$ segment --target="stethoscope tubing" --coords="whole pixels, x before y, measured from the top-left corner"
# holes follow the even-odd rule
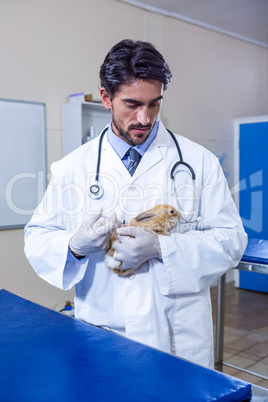
[[[174,165],[171,170],[170,175],[170,177],[173,181],[174,179],[174,173],[177,167],[177,166],[182,165],[186,166],[190,171],[192,176],[192,180],[194,181],[196,180],[196,176],[194,171],[192,167],[188,163],[184,162],[181,150],[177,140],[173,132],[166,128],[166,129],[172,138],[176,146],[179,156],[180,160],[174,164]]]
[[[98,148],[98,153],[97,164],[96,171],[95,182],[99,182],[100,163],[101,161],[101,153],[102,143],[104,136],[108,129],[108,127],[105,127],[102,132],[100,136]]]
[[[104,136],[108,129],[106,126],[101,133],[100,136],[98,148],[97,166],[96,167],[95,183],[90,186],[89,192],[89,196],[93,199],[101,199],[104,193],[104,189],[100,186],[99,181],[100,168],[102,143]],[[166,129],[172,138],[174,142],[178,152],[179,157],[179,161],[174,164],[170,172],[170,178],[173,184],[173,187],[176,193],[175,185],[174,183],[175,179],[174,177],[174,173],[176,169],[179,165],[183,165],[188,168],[191,174],[192,178],[193,185],[194,197],[195,199],[195,186],[196,176],[193,168],[188,163],[184,162],[181,150],[178,142],[173,132],[168,129]],[[185,223],[192,223],[197,221],[186,220],[182,217]],[[193,215],[191,218],[192,219]]]
[[[166,128],[166,129],[172,138],[174,142],[178,152],[180,160],[174,164],[170,172],[170,177],[173,181],[174,179],[174,173],[176,169],[179,165],[183,165],[187,167],[191,173],[192,177],[193,182],[194,181],[196,180],[196,176],[194,170],[190,164],[186,163],[183,159],[182,153],[180,147],[176,138],[173,132],[170,130]],[[96,186],[99,181],[100,166],[101,160],[101,153],[102,143],[104,136],[108,129],[108,127],[105,127],[101,133],[100,136],[98,148],[98,153],[96,171],[95,180],[95,184]]]

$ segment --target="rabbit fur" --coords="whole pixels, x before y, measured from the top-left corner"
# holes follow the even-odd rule
[[[179,220],[180,216],[176,209],[169,205],[159,204],[151,209],[140,214],[134,218],[130,220],[129,224],[124,226],[130,226],[141,227],[148,230],[155,232],[157,234],[168,235],[171,229],[173,229]],[[105,259],[105,263],[107,267],[113,272],[119,275],[124,276],[131,274],[140,268],[142,264],[140,266],[123,270],[119,269],[123,262],[118,261],[113,258],[114,251],[113,244],[118,238],[118,234],[115,232],[111,237],[108,251],[106,252]]]

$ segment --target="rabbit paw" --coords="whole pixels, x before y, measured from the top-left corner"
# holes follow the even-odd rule
[[[113,257],[107,254],[105,256],[105,263],[107,268],[111,269],[115,269],[119,268],[122,264],[122,262],[120,261],[115,260]]]

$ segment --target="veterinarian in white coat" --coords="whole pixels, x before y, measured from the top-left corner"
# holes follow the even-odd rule
[[[213,330],[209,286],[224,273],[238,264],[246,246],[247,239],[217,158],[207,150],[183,137],[176,135],[185,161],[190,164],[196,173],[196,191],[193,195],[192,178],[186,167],[178,167],[175,181],[178,199],[171,186],[170,170],[178,160],[178,152],[171,137],[160,121],[157,134],[144,154],[133,176],[131,176],[105,134],[102,145],[100,176],[100,183],[104,190],[103,198],[93,199],[88,196],[89,187],[94,183],[98,151],[99,137],[83,145],[52,166],[52,179],[43,200],[25,229],[25,253],[37,274],[52,285],[66,290],[76,286],[75,307],[76,317],[87,322],[116,331],[132,339],[213,369]],[[115,226],[115,212],[118,219],[127,220],[158,204],[169,204],[178,209],[177,200],[184,219],[193,222],[187,224],[182,220],[169,236],[148,235],[156,238],[161,251],[156,257],[149,258],[133,276],[121,277],[111,272],[104,264],[106,242]],[[113,121],[111,127],[116,135],[129,142],[136,138],[136,145],[142,144],[150,134],[160,109],[164,86],[160,79],[137,78],[128,83],[121,85],[111,97],[103,86],[101,92],[104,106],[112,110]],[[94,244],[91,252],[84,256],[71,252],[72,242],[77,232],[77,223],[86,223],[89,218],[92,224],[88,235],[90,244]],[[100,215],[101,207],[105,216],[112,216],[106,232],[93,231],[93,223]],[[131,250],[127,249],[118,253],[124,263],[131,265]],[[127,46],[142,46],[144,42],[128,42]],[[124,40],[114,51],[127,45]],[[142,246],[138,254],[143,255]],[[123,137],[127,132],[129,140]],[[147,237],[144,242],[146,248]]]

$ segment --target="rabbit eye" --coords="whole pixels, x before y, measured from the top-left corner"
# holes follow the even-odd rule
[[[174,209],[170,210],[169,211],[170,214],[174,214],[176,212],[173,210]]]

